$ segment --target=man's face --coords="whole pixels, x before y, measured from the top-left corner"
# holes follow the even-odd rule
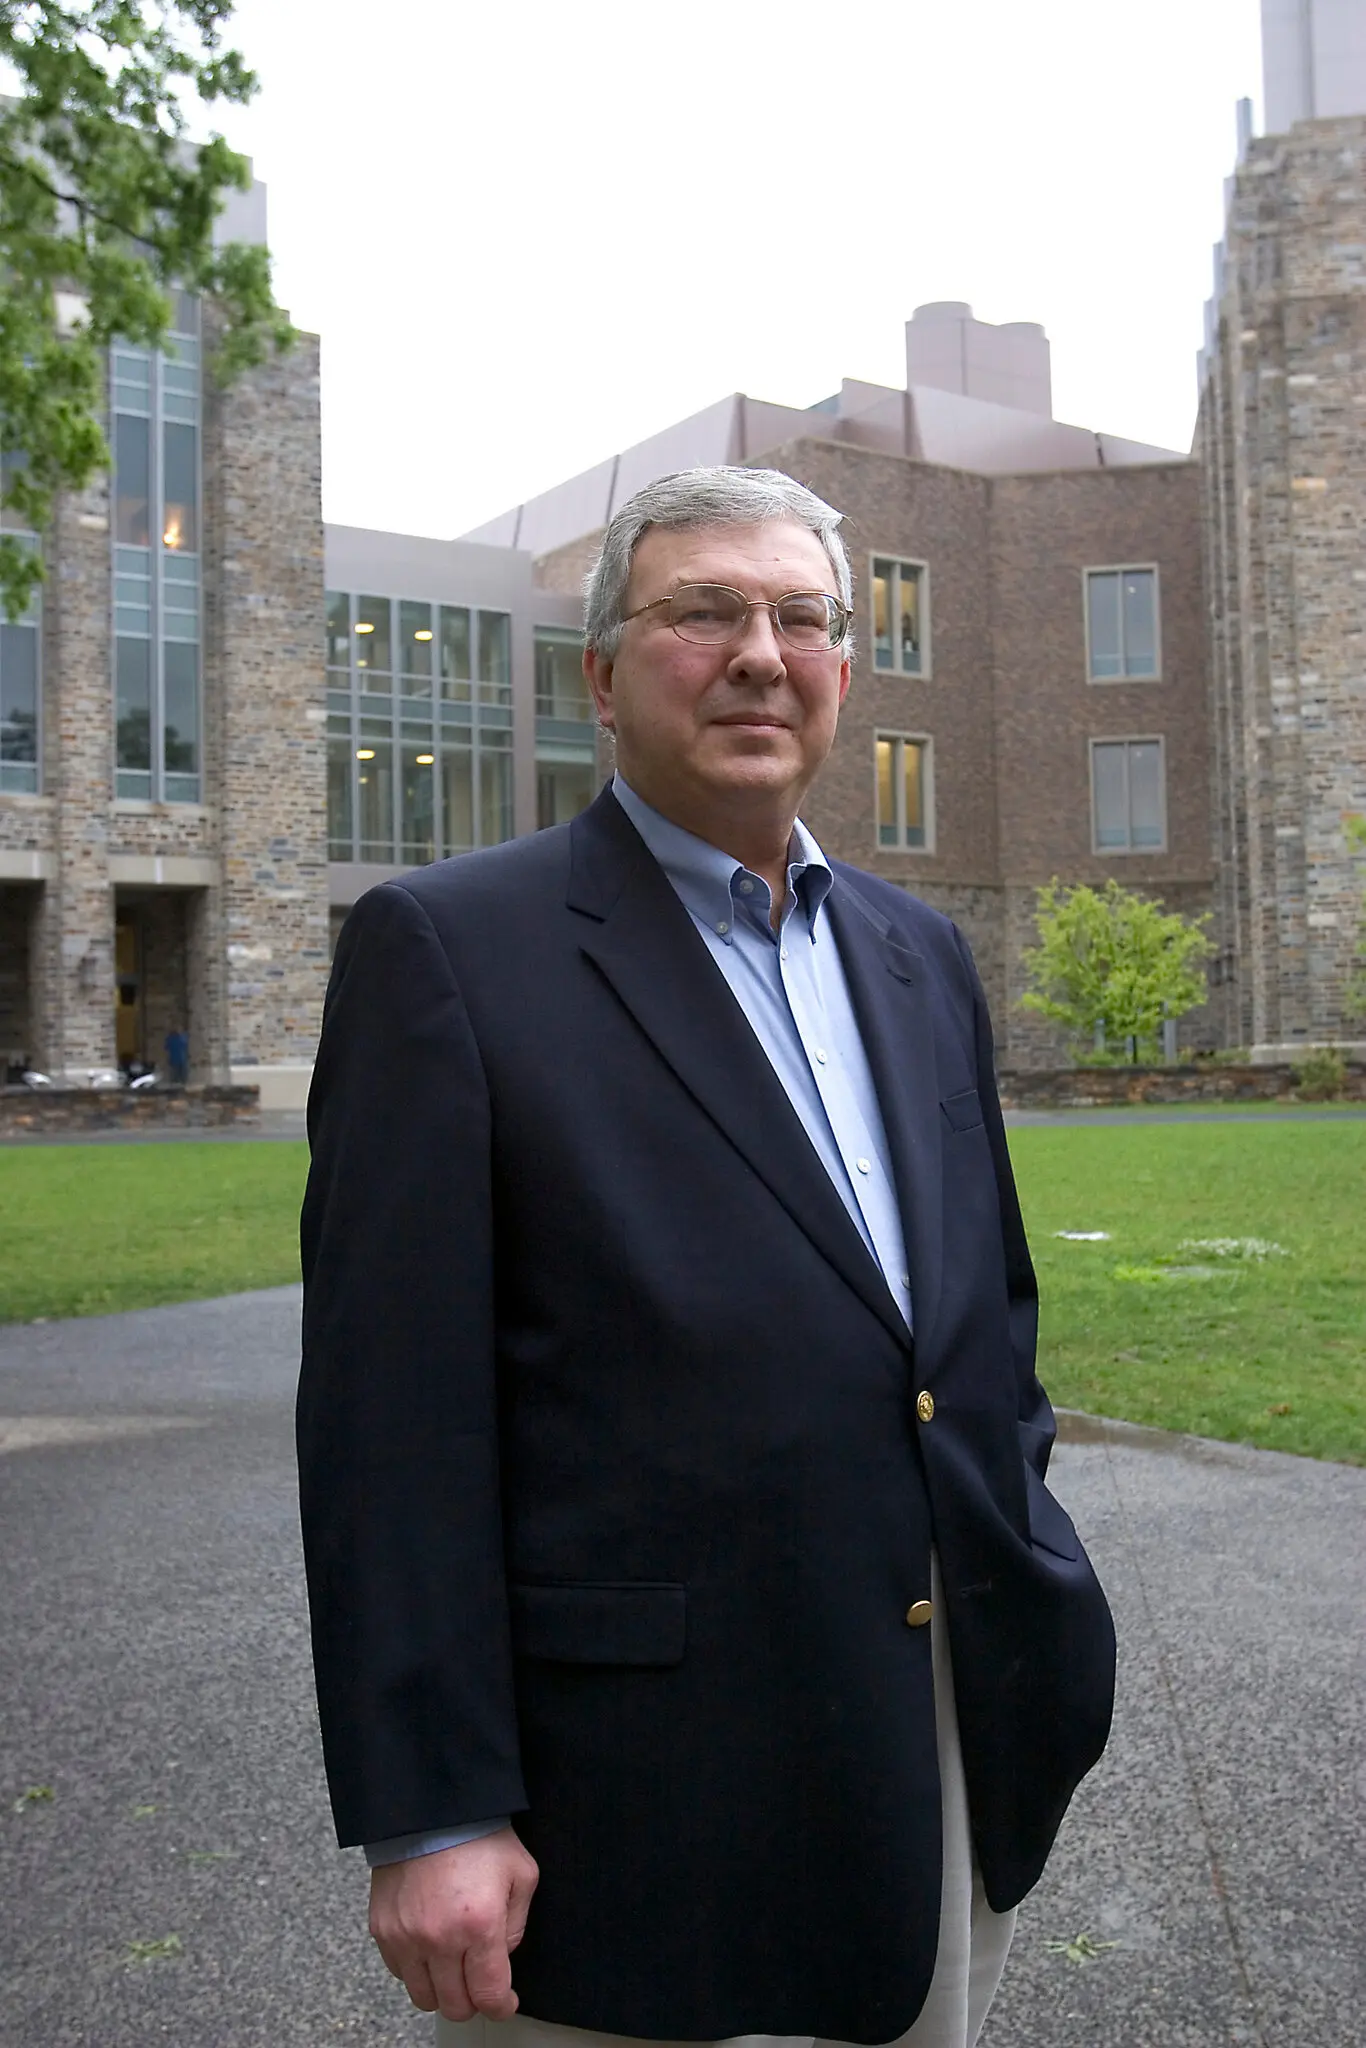
[[[849,681],[849,664],[840,649],[802,650],[782,639],[768,610],[753,611],[740,637],[723,647],[694,644],[675,634],[662,607],[626,623],[614,658],[586,653],[585,668],[602,722],[616,733],[618,765],[630,787],[665,815],[694,831],[733,817],[738,824],[796,814],[806,790],[830,750]],[[750,599],[775,599],[797,590],[836,593],[833,570],[817,537],[800,523],[785,521],[684,531],[650,528],[637,546],[624,608],[629,613],[690,583],[726,584]]]

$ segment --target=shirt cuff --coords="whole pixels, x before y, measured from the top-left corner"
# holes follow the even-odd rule
[[[498,1817],[442,1829],[415,1832],[363,1845],[368,1868],[374,1868],[431,1854],[478,1840],[510,1825],[509,1817]]]

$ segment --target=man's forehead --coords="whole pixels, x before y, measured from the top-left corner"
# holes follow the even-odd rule
[[[783,519],[750,524],[724,524],[684,528],[651,527],[644,533],[635,551],[631,581],[633,592],[641,574],[673,580],[734,580],[735,575],[797,572],[799,582],[813,578],[823,585],[830,573],[828,558],[818,535],[797,521]]]

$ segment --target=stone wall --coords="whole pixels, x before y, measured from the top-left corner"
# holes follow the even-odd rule
[[[1298,1077],[1293,1064],[1281,1062],[1242,1066],[1204,1064],[1167,1067],[1080,1067],[1030,1071],[1003,1069],[997,1075],[1002,1105],[1009,1109],[1052,1109],[1202,1102],[1293,1100],[1298,1096]],[[1366,1064],[1349,1063],[1346,1069],[1341,1100],[1366,1102]]]
[[[1366,638],[1361,541],[1366,519],[1366,117],[1298,123],[1290,133],[1253,142],[1232,186],[1215,335],[1208,355],[1200,418],[1215,694],[1216,802],[1221,919],[1231,934],[1220,1000],[1227,1035],[1267,1048],[1345,1037],[1346,990],[1357,948],[1362,877],[1342,830],[1347,816],[1366,814]]]
[[[0,1087],[0,1139],[35,1138],[86,1131],[212,1128],[257,1122],[260,1102],[255,1086],[212,1086],[181,1089],[157,1087],[144,1090],[71,1088],[33,1089],[22,1087]]]
[[[42,788],[53,801],[53,838],[57,870],[42,892],[35,952],[32,1017],[35,1055],[54,1077],[108,1068],[115,1064],[114,920],[108,861],[114,732],[111,643],[112,593],[108,474],[102,471],[84,492],[57,500],[47,551],[48,573],[42,613],[43,719]]]
[[[329,963],[326,828],[323,529],[321,520],[318,342],[304,335],[292,355],[258,369],[210,400],[205,432],[206,497],[210,505],[206,591],[208,665],[216,683],[208,731],[209,784],[220,820],[222,886],[207,892],[194,945],[201,964],[214,953],[225,963],[209,1029],[215,1068],[308,1067],[315,1050]]]

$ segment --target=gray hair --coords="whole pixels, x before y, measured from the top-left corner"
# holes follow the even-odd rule
[[[607,527],[601,551],[585,585],[585,637],[588,646],[609,659],[615,655],[623,626],[623,609],[635,552],[644,533],[651,527],[686,530],[791,520],[814,532],[821,542],[835,577],[837,595],[846,607],[853,605],[850,560],[838,531],[843,515],[794,479],[779,471],[733,466],[695,467],[657,480],[642,488],[621,507]]]

